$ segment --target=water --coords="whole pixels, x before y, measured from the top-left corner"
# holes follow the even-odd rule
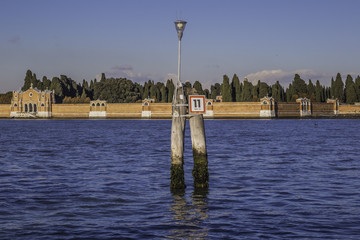
[[[0,120],[0,239],[267,239],[360,239],[360,167],[359,136],[360,120],[205,120],[209,160],[210,186],[207,191],[194,191],[191,174],[192,162],[190,134],[187,128],[185,163],[185,178],[187,186],[185,192],[171,193],[169,188],[170,160],[170,135],[171,121],[165,120]]]

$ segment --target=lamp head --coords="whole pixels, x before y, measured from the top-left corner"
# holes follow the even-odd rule
[[[185,21],[184,21],[179,20],[174,22],[175,24],[175,25],[177,32],[179,40],[181,40],[182,36],[183,36],[183,32],[185,28],[187,22]]]

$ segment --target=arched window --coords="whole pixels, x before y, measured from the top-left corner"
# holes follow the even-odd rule
[[[44,103],[41,103],[41,107],[44,107],[45,106]]]
[[[146,102],[145,101],[144,106],[149,106],[149,104],[150,103]]]
[[[210,106],[213,104],[210,102],[208,102],[207,105]]]
[[[29,103],[29,112],[33,112],[32,103]]]
[[[33,105],[34,109],[34,112],[37,112],[37,105],[35,104]]]
[[[17,107],[18,106],[17,103],[14,103],[14,107]]]
[[[267,101],[263,101],[263,104],[266,105],[268,104]]]
[[[97,103],[96,106],[100,106],[100,103]]]
[[[94,104],[93,102],[91,106],[95,106],[95,102]]]
[[[27,112],[28,112],[28,105],[26,103],[24,106],[24,111]]]
[[[102,102],[101,106],[105,106],[104,102],[103,104]]]

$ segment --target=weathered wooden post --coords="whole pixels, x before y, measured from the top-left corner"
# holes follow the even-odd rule
[[[186,188],[184,177],[183,163],[184,153],[184,139],[185,129],[186,99],[184,95],[184,91],[181,82],[180,74],[181,66],[181,41],[185,27],[186,23],[185,21],[175,21],[175,25],[177,32],[179,41],[178,56],[178,81],[175,90],[173,99],[172,114],[171,143],[171,189],[182,189]]]
[[[203,115],[206,111],[205,107],[205,96],[197,96],[194,88],[189,97],[189,112],[193,114],[189,119],[191,135],[193,153],[194,167],[192,173],[194,180],[194,188],[207,188],[209,179],[208,168],[207,153],[205,131]]]
[[[183,162],[184,154],[184,145],[185,125],[186,121],[185,116],[186,112],[185,103],[186,105],[186,100],[182,86],[178,86],[175,90],[174,94],[172,110],[172,117],[171,140],[171,189],[181,189],[186,187],[184,179],[184,172],[183,168],[184,160]]]

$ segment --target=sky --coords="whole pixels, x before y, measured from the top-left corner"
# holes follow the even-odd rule
[[[89,82],[105,73],[106,77],[127,78],[139,83],[149,80],[165,82],[168,78],[177,79],[178,43],[174,22],[179,19],[187,21],[182,41],[181,81],[200,81],[204,88],[209,88],[212,83],[221,82],[224,74],[231,78],[235,73],[241,80],[246,77],[253,82],[262,81],[272,85],[278,80],[285,88],[293,79],[296,72],[307,82],[310,78],[315,84],[316,80],[329,87],[331,79],[339,72],[345,78],[349,73],[354,78],[360,74],[360,33],[359,29],[360,17],[360,1],[356,0],[186,0],[179,1],[164,0],[0,0],[0,93],[16,90],[22,87],[26,72],[29,68],[40,80],[44,75],[50,79],[64,75],[78,82],[85,80]]]

